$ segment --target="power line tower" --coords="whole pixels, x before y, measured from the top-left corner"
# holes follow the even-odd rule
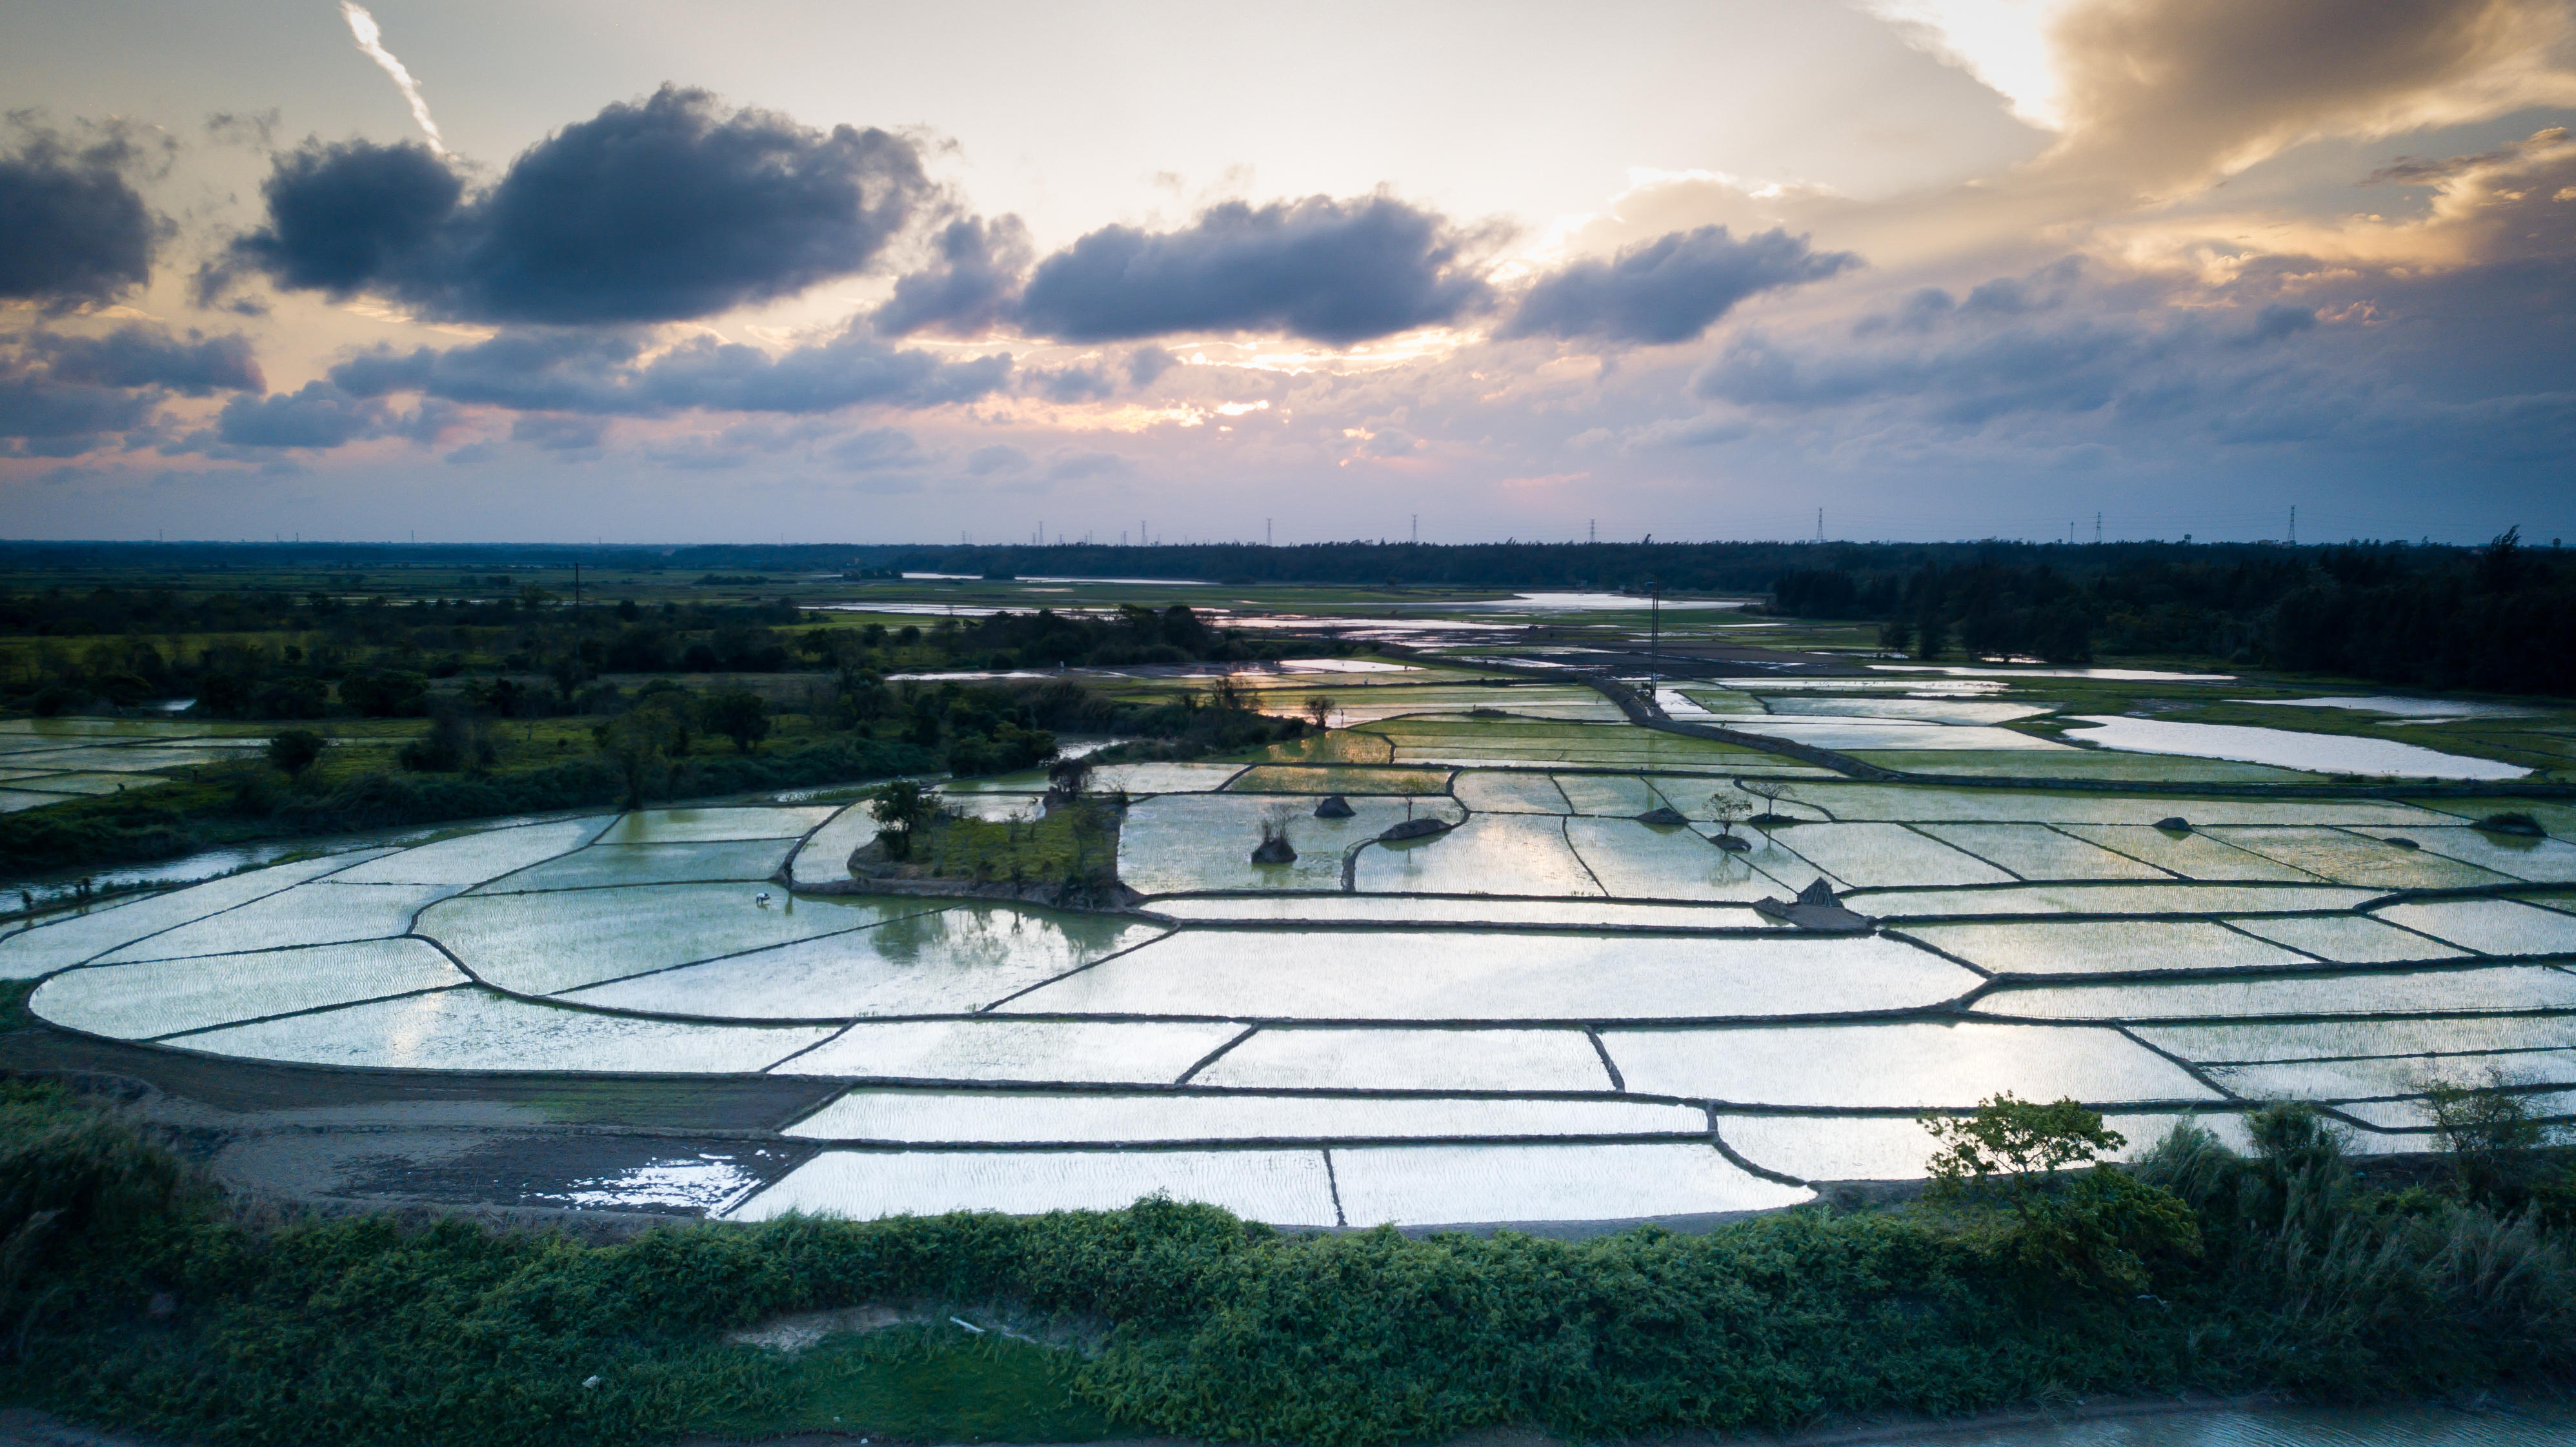
[[[2094,541],[2097,547],[2101,544],[2103,533],[2102,513],[2097,510]]]

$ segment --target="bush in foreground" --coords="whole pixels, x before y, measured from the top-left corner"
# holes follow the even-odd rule
[[[810,1403],[877,1400],[813,1378],[885,1358],[912,1372],[1001,1372],[1031,1413],[994,1435],[1065,1433],[1079,1419],[1226,1439],[1372,1445],[1528,1420],[1580,1437],[1799,1426],[1833,1414],[1899,1409],[1942,1415],[2065,1393],[2270,1387],[2327,1398],[2439,1392],[2566,1370],[2575,1298],[2565,1241],[2528,1210],[2510,1213],[2434,1190],[2366,1191],[2314,1113],[2275,1111],[2251,1160],[2185,1127],[2129,1174],[2102,1168],[2031,1185],[2082,1215],[2082,1179],[2118,1177],[2120,1201],[2171,1200],[2196,1224],[2204,1252],[2132,1251],[2146,1290],[2097,1272],[2091,1289],[2064,1290],[2060,1262],[2031,1254],[2014,1207],[1966,1200],[1868,1215],[1792,1210],[1685,1237],[1649,1228],[1577,1244],[1519,1236],[1283,1235],[1208,1207],[1149,1200],[1123,1211],[672,1228],[606,1247],[449,1221],[412,1231],[375,1217],[254,1230],[228,1217],[132,1130],[49,1087],[17,1087],[0,1110],[1,1237],[56,1209],[64,1226],[11,1266],[11,1337],[0,1394],[93,1420],[234,1442],[447,1443],[646,1442],[712,1426],[745,1433],[799,1425]],[[1092,1324],[1097,1354],[919,1356],[905,1345],[794,1360],[721,1342],[722,1331],[783,1312],[874,1302],[995,1301]],[[1046,1400],[1056,1372],[1076,1402]]]

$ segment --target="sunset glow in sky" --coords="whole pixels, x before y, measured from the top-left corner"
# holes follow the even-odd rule
[[[1133,539],[1402,537],[1418,513],[1424,540],[1791,537],[1879,538],[2066,537],[2276,538],[2296,505],[2302,539],[2576,535],[2576,6],[2528,0],[1860,0],[1856,3],[1205,6],[247,0],[220,6],[105,1],[12,8],[0,170],[0,536],[656,541]]]

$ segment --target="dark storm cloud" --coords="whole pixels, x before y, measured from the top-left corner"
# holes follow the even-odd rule
[[[404,295],[445,263],[446,229],[463,196],[463,183],[442,158],[415,141],[385,147],[361,140],[326,146],[309,140],[301,149],[278,157],[262,187],[270,225],[236,242],[235,252],[283,287],[345,295],[377,284]]]
[[[0,156],[0,297],[58,303],[107,300],[147,280],[156,242],[166,227],[126,178],[138,155],[137,147],[119,132],[86,147],[74,147],[52,132],[34,131],[12,155]]]
[[[1020,321],[1034,333],[1083,342],[1133,339],[1190,331],[1279,331],[1337,346],[1455,319],[1488,303],[1490,290],[1463,263],[1464,239],[1444,218],[1382,195],[1341,202],[1322,196],[1260,208],[1234,201],[1209,209],[1189,227],[1160,234],[1117,225],[1091,233],[1038,263],[1019,304]]]
[[[1006,385],[1013,366],[1007,355],[946,362],[926,351],[896,349],[855,324],[833,339],[773,357],[756,348],[697,338],[646,360],[643,344],[631,336],[570,332],[513,334],[446,350],[365,353],[331,369],[331,383],[359,397],[409,391],[454,402],[579,414],[660,415],[694,408],[792,414],[819,413],[857,405],[925,407],[975,400]]]
[[[27,354],[42,361],[53,380],[95,387],[124,388],[162,388],[200,398],[219,390],[265,390],[266,384],[247,338],[236,335],[207,337],[193,331],[182,341],[157,328],[129,324],[103,337],[39,334],[26,339]]]
[[[422,145],[312,142],[279,159],[266,184],[269,225],[237,242],[234,255],[286,287],[343,295],[372,289],[436,315],[471,320],[573,324],[669,321],[780,297],[867,267],[933,192],[912,143],[877,129],[816,131],[766,111],[727,111],[707,92],[666,87],[640,104],[611,104],[591,120],[565,127],[520,155],[491,188],[468,196],[462,177]]]
[[[1793,237],[1778,229],[1737,240],[1722,226],[1705,226],[1625,248],[1612,259],[1580,261],[1538,280],[1497,335],[1505,339],[1540,335],[1649,345],[1694,340],[1737,303],[1759,293],[1824,279],[1861,263],[1850,253],[1814,251],[1805,237]]]
[[[2529,257],[2429,272],[2350,268],[2323,280],[2313,259],[2278,257],[2251,266],[2216,294],[2118,273],[2070,282],[2071,268],[2051,268],[1982,293],[2013,305],[1941,304],[1918,292],[1862,328],[1814,327],[1736,338],[1693,379],[1692,392],[1723,407],[1711,425],[1751,423],[1908,459],[1930,451],[2037,456],[2112,447],[2131,454],[2208,459],[2210,448],[2292,447],[2437,475],[2484,467],[2490,479],[2543,475],[2576,439],[2576,265],[2563,257]]]
[[[70,456],[146,439],[157,430],[160,405],[173,396],[207,397],[219,391],[260,391],[265,385],[249,343],[239,336],[208,337],[193,331],[181,339],[157,327],[130,325],[99,337],[42,333],[0,336],[0,455]]]
[[[43,377],[0,372],[0,449],[9,455],[74,456],[106,446],[119,434],[141,427],[155,410],[157,399],[145,393],[56,384]]]
[[[973,217],[949,224],[938,237],[938,259],[931,267],[899,278],[891,299],[872,316],[875,329],[884,336],[901,336],[927,330],[955,336],[975,336],[1010,317],[1023,274],[1033,254],[1023,223],[1015,216],[1004,216],[988,222]]]
[[[378,401],[355,397],[325,381],[313,381],[293,393],[281,393],[262,398],[240,397],[226,404],[216,423],[214,441],[233,447],[331,449],[378,434],[387,422],[387,409]],[[191,443],[202,445],[203,439],[191,439]]]

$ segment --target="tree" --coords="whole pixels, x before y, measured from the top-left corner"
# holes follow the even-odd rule
[[[1763,831],[1767,844],[1771,837],[1771,830],[1783,817],[1779,812],[1779,805],[1782,800],[1791,796],[1791,788],[1786,782],[1758,779],[1738,782],[1737,788],[1746,794],[1762,799],[1765,804],[1764,812],[1752,816],[1752,822]]]
[[[1327,728],[1331,717],[1337,706],[1337,701],[1330,696],[1319,694],[1309,696],[1304,700],[1303,711],[1306,718],[1319,730]]]
[[[1989,1098],[1967,1120],[1927,1115],[1919,1120],[1944,1147],[1929,1163],[1935,1198],[1986,1192],[2006,1182],[2017,1228],[2010,1243],[2021,1264],[2039,1277],[2135,1293],[2148,1289],[2148,1261],[2157,1256],[2198,1256],[2202,1250],[2198,1218],[2174,1193],[2097,1162],[2100,1154],[2124,1147],[2125,1137],[2107,1127],[2100,1115],[2069,1098],[2046,1104],[2024,1102],[2005,1092]],[[2092,1167],[2059,1183],[2055,1174],[2082,1166]]]
[[[397,760],[407,771],[444,772],[470,767],[481,769],[497,762],[498,750],[484,721],[471,714],[458,700],[443,699],[434,713],[429,733],[406,744],[397,753]]]
[[[633,707],[593,732],[601,749],[616,767],[625,789],[625,808],[641,808],[646,792],[657,786],[667,771],[669,758],[686,747],[687,732],[675,706],[676,692],[643,694]]]
[[[1068,798],[1079,798],[1085,791],[1095,766],[1087,755],[1061,757],[1050,764],[1047,771],[1051,790]]]
[[[2509,1201],[2522,1192],[2539,1161],[2537,1155],[2555,1133],[2534,1116],[2530,1096],[2519,1092],[2500,1069],[2489,1068],[2484,1086],[2464,1086],[2439,1077],[2421,1081],[2438,1134],[2448,1152],[2461,1187],[2471,1195]]]
[[[926,791],[916,780],[898,779],[886,787],[869,805],[870,816],[879,824],[888,857],[901,860],[910,856],[914,831],[938,816],[941,801],[935,791]]]
[[[1999,1176],[2009,1184],[2013,1204],[2026,1218],[2040,1182],[2051,1172],[2094,1162],[2100,1153],[2119,1150],[2126,1138],[2106,1126],[2101,1116],[2069,1098],[2046,1105],[2022,1101],[2008,1091],[1986,1099],[1971,1118],[1924,1115],[1919,1121],[1944,1147],[1928,1164],[1937,1192],[1950,1193],[1992,1185]]]
[[[317,732],[303,729],[287,729],[273,737],[267,747],[268,761],[291,777],[298,777],[320,757],[329,742]]]
[[[1720,837],[1732,837],[1734,825],[1747,817],[1750,809],[1739,796],[1718,792],[1710,795],[1709,804],[1714,819],[1718,824]]]
[[[769,735],[771,724],[763,699],[748,689],[733,687],[710,694],[700,706],[702,720],[709,731],[731,738],[740,753],[748,754],[756,744]]]

